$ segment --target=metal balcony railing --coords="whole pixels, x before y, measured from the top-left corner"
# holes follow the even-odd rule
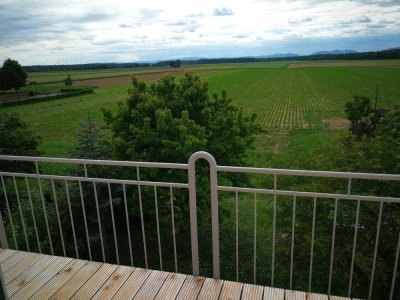
[[[147,192],[152,188],[156,221],[156,249],[152,248],[151,252],[158,252],[160,269],[163,270],[163,257],[160,233],[164,228],[160,228],[159,201],[169,201],[174,270],[178,271],[179,256],[177,251],[176,222],[176,211],[173,203],[181,197],[188,199],[192,275],[200,274],[198,207],[197,203],[198,195],[196,180],[196,162],[200,159],[207,160],[209,167],[209,196],[211,207],[212,273],[214,278],[221,278],[219,203],[223,194],[230,194],[234,204],[235,222],[235,255],[235,274],[238,281],[241,264],[239,257],[239,220],[238,216],[239,196],[250,194],[253,200],[253,257],[246,257],[247,261],[252,260],[254,284],[257,279],[257,220],[260,216],[257,211],[257,197],[268,194],[272,201],[272,227],[270,285],[275,286],[276,265],[277,221],[277,205],[281,196],[292,201],[291,216],[290,255],[288,287],[292,289],[295,258],[296,203],[303,198],[312,198],[312,208],[311,233],[308,271],[308,291],[312,291],[314,260],[317,202],[323,199],[332,199],[332,212],[333,217],[329,261],[327,271],[328,282],[326,293],[331,293],[334,268],[335,246],[337,231],[338,201],[351,201],[356,203],[355,220],[353,226],[353,238],[350,242],[352,250],[348,272],[347,296],[352,296],[353,275],[357,249],[358,234],[364,225],[360,225],[360,207],[363,202],[379,203],[371,267],[368,286],[368,298],[372,297],[381,230],[382,220],[385,216],[384,203],[399,205],[400,201],[399,195],[384,195],[378,190],[375,194],[354,192],[352,186],[355,180],[370,182],[388,182],[400,184],[400,175],[277,169],[224,166],[219,166],[211,154],[204,152],[195,152],[186,164],[53,158],[39,157],[0,156],[0,167],[5,164],[5,168],[0,173],[3,203],[0,218],[0,243],[2,248],[24,249],[28,251],[35,249],[42,254],[47,248],[52,255],[56,254],[55,243],[63,256],[71,256],[69,241],[73,241],[74,257],[79,258],[85,250],[89,260],[100,259],[105,262],[111,247],[118,265],[121,257],[119,223],[125,223],[127,235],[123,240],[127,243],[129,261],[131,265],[135,265],[135,256],[133,252],[131,208],[129,204],[127,190],[132,187],[137,188],[138,210],[140,222],[144,264],[147,269],[149,265],[148,237],[146,238],[146,212],[143,207],[143,201],[150,201],[147,196],[144,200],[144,188]],[[298,188],[278,188],[278,180],[284,177],[330,179],[345,181],[344,192],[319,192],[301,190],[301,183],[294,186]],[[246,186],[235,184],[223,184],[224,180],[219,180],[221,175],[239,174],[270,176],[272,184],[270,188]],[[105,226],[100,213],[99,198],[100,188],[103,195],[108,194],[108,206],[112,224],[105,224],[112,227],[113,243],[106,245],[103,233]],[[398,232],[396,249],[392,249],[394,260],[389,264],[394,267],[388,288],[391,300],[394,296],[400,247],[400,232]],[[161,170],[169,174],[166,178],[172,178],[175,171],[183,172],[185,180],[163,181],[142,179],[143,171],[147,177],[152,178],[151,170]],[[46,231],[45,235],[39,235],[37,209],[32,199],[37,195],[40,202]],[[120,168],[125,175],[124,179],[118,178],[99,177],[98,174],[107,174],[107,168]],[[124,211],[124,220],[115,219],[115,193],[121,195],[119,200]],[[88,195],[94,199],[96,212],[91,217],[96,216],[96,220],[87,220]],[[93,234],[88,223],[97,225],[100,248],[93,249]],[[61,175],[47,174],[60,172],[60,165],[71,166],[75,171]],[[51,212],[51,217],[56,223],[49,223],[48,201],[54,204],[55,210]],[[67,211],[70,222],[68,225],[60,212],[60,207]],[[86,240],[86,246],[79,245],[78,239]],[[72,237],[66,233],[65,227],[71,228]],[[54,227],[57,227],[57,236],[59,240],[54,239]],[[76,216],[76,207],[82,210],[82,214]],[[31,229],[26,223],[28,217],[31,221]],[[83,228],[75,227],[78,220]],[[80,201],[71,201],[76,196]],[[179,191],[187,191],[185,196]],[[130,173],[132,179],[126,179]],[[163,192],[160,199],[160,188]]]

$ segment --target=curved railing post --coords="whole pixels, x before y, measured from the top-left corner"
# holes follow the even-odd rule
[[[210,185],[211,207],[212,235],[213,268],[213,278],[220,278],[219,240],[219,231],[218,208],[218,192],[217,169],[216,161],[212,155],[203,151],[195,152],[189,159],[188,164],[188,174],[189,196],[190,213],[191,235],[192,259],[193,275],[199,275],[199,265],[198,242],[197,219],[196,190],[196,179],[195,164],[198,159],[204,159],[209,163],[210,171]]]

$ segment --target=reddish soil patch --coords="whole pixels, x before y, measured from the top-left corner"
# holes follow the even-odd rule
[[[14,93],[0,94],[0,102],[4,101],[15,100],[25,98],[29,97],[27,96],[29,95],[25,92],[21,92],[19,93]]]
[[[146,73],[115,77],[104,78],[94,79],[78,80],[74,81],[73,85],[78,86],[96,86],[100,88],[106,88],[118,85],[130,84],[132,76],[136,76],[139,80],[150,81],[157,80],[166,75],[181,76],[185,74],[188,70],[180,69],[181,70],[171,71],[173,70],[162,72]],[[49,85],[60,85],[59,83]]]
[[[204,70],[198,71],[190,69],[180,69],[178,70],[172,70],[149,73],[136,74],[123,76],[103,78],[94,79],[76,80],[73,83],[74,86],[95,86],[101,88],[106,88],[118,85],[130,84],[132,76],[134,76],[141,80],[150,81],[157,80],[166,75],[181,76],[188,72],[194,72],[198,73],[202,72],[208,72],[208,70]],[[61,83],[52,83],[47,85],[56,86],[60,86]]]
[[[338,118],[334,117],[336,118],[331,118],[322,120],[323,122],[329,126],[329,128],[334,129],[343,129],[348,128],[350,122],[349,121],[349,120],[342,118]]]

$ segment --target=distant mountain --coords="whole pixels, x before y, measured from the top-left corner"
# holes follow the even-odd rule
[[[275,54],[259,56],[254,56],[257,58],[280,58],[291,57],[295,57],[299,56],[298,54],[288,53],[277,53]]]
[[[182,61],[189,61],[194,60],[205,59],[205,57],[184,57],[179,59]]]
[[[321,55],[338,54],[346,54],[357,53],[357,51],[351,50],[341,50],[335,49],[337,50],[327,51],[321,51],[310,54],[313,55]]]

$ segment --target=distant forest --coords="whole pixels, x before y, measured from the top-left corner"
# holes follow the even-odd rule
[[[355,53],[339,54],[328,54],[312,55],[291,57],[267,58],[244,57],[230,58],[215,58],[191,60],[185,60],[181,61],[181,65],[193,65],[210,64],[233,63],[258,62],[287,61],[301,61],[324,60],[354,60],[377,59],[400,59],[400,49],[390,49],[390,50]],[[23,67],[26,72],[62,71],[79,70],[92,70],[105,69],[128,68],[158,67],[169,66],[171,60],[167,60],[163,61],[160,61],[156,63],[101,63],[83,64],[61,65],[43,65],[25,66]]]

